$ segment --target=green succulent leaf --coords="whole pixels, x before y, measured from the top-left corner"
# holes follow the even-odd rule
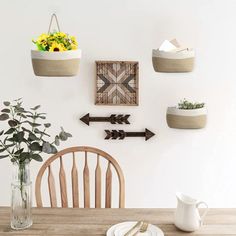
[[[3,129],[0,133],[0,137],[4,132],[4,131]]]

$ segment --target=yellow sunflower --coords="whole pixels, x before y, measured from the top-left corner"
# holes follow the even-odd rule
[[[55,37],[59,37],[64,38],[68,36],[63,32],[58,32],[54,34]]]
[[[40,43],[45,42],[49,36],[48,34],[42,34],[38,37],[37,41]]]
[[[63,44],[60,44],[56,42],[53,42],[49,49],[50,52],[65,51],[66,51],[66,49]]]

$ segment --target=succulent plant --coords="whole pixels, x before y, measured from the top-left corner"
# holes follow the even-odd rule
[[[69,137],[73,136],[69,133],[68,133],[62,128],[58,135],[55,136],[52,141],[49,142],[50,136],[47,132],[51,125],[50,123],[45,122],[46,118],[46,113],[39,112],[40,104],[34,107],[27,110],[22,106],[22,99],[18,99],[11,102],[7,101],[3,102],[5,108],[1,110],[0,117],[0,121],[6,121],[9,127],[5,132],[3,129],[0,133],[0,159],[9,157],[12,162],[16,162],[19,164],[32,160],[41,161],[43,160],[40,154],[42,153],[53,154],[58,152],[56,146],[59,146],[61,141],[66,141]]]
[[[186,109],[184,110],[192,109],[196,109],[203,108],[205,105],[205,103],[194,103],[190,102],[185,99],[179,102],[181,103],[178,103],[178,109]]]

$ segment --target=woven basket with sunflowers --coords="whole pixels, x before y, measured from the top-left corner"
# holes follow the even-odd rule
[[[51,20],[47,35],[46,33],[41,34],[37,39],[32,41],[36,46],[38,50],[31,50],[32,63],[35,75],[40,76],[58,77],[65,76],[65,77],[70,76],[74,76],[78,74],[79,68],[79,64],[81,56],[81,51],[78,47],[78,43],[75,37],[60,31],[60,30],[57,18],[55,14],[53,14]],[[57,25],[58,30],[50,33],[53,18],[55,18]]]

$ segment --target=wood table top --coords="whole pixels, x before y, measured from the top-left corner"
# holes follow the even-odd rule
[[[175,236],[192,235],[205,236],[216,235],[225,236],[232,235],[236,236],[236,209],[211,209],[206,216],[204,224],[201,229],[193,233],[184,233],[177,229],[173,224],[173,209],[144,209],[140,208],[136,209],[101,209],[51,208],[33,208],[33,220],[34,222],[31,228],[25,230],[15,231],[11,229],[9,224],[10,218],[10,207],[0,207],[0,236],[5,235],[51,235],[55,236],[70,235],[89,236],[97,235],[95,236],[105,235],[108,228],[113,225],[125,221],[132,221],[139,220],[146,221],[159,227],[162,229],[166,236]]]

